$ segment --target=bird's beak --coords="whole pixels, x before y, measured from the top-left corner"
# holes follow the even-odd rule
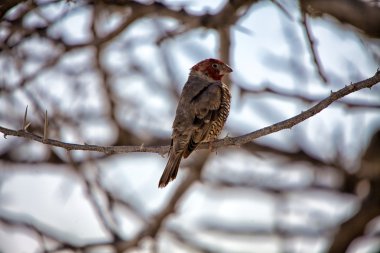
[[[232,68],[227,65],[223,65],[222,69],[221,70],[222,75],[223,74],[227,74],[233,72]]]

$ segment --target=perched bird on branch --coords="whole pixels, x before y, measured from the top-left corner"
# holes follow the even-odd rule
[[[172,128],[173,128],[171,146],[169,153],[169,159],[164,171],[159,182],[159,187],[165,187],[168,183],[176,178],[181,159],[189,156],[193,150],[195,150],[200,143],[214,141],[220,133],[229,114],[231,97],[229,87],[221,81],[222,77],[227,74],[233,71],[229,66],[217,59],[206,59],[191,67],[189,77],[183,89],[181,94]]]

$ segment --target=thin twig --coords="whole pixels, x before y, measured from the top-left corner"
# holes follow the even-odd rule
[[[293,18],[289,11],[284,7],[282,3],[280,3],[276,0],[271,0],[271,2],[279,8],[284,14],[284,15],[292,21],[293,21]]]
[[[311,96],[291,93],[270,85],[271,84],[266,84],[266,87],[259,89],[248,89],[241,85],[234,83],[235,87],[237,85],[240,89],[240,94],[243,95],[248,94],[261,95],[265,93],[270,93],[274,95],[278,95],[282,97],[285,97],[297,99],[307,103],[316,103],[320,101],[324,97],[320,96]],[[372,103],[367,100],[363,99],[363,100],[354,99],[350,101],[348,99],[344,100],[338,100],[333,103],[338,103],[349,108],[357,108],[376,109],[380,109],[380,103]]]
[[[44,121],[44,125],[43,138],[44,142],[48,137],[48,119],[47,110],[45,110]]]
[[[194,182],[198,181],[200,179],[202,170],[206,161],[207,161],[208,155],[202,155],[191,170],[188,170],[189,173],[183,182],[181,182],[165,206],[154,218],[149,226],[136,236],[133,240],[127,241],[122,241],[116,245],[117,252],[123,252],[128,249],[132,249],[137,246],[144,238],[149,237],[154,238],[157,234],[164,223],[164,220],[171,214],[175,213],[178,203]]]
[[[313,60],[317,69],[318,73],[320,77],[323,81],[325,84],[328,81],[326,76],[323,70],[321,62],[318,56],[318,54],[316,50],[316,43],[311,33],[308,23],[306,13],[302,11],[301,16],[301,22],[304,28],[304,30],[306,34],[309,47]]]

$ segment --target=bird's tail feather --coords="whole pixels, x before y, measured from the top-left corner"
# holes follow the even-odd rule
[[[175,179],[177,174],[180,163],[182,157],[182,153],[176,153],[172,152],[174,153],[170,153],[169,159],[164,171],[160,179],[158,187],[161,188],[165,187],[169,182]]]

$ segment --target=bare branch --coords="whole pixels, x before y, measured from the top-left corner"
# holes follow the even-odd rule
[[[150,252],[159,252],[158,246],[168,242],[167,236],[199,251],[216,252],[218,247],[207,247],[191,239],[192,230],[181,230],[176,221],[188,212],[182,210],[198,183],[227,193],[217,199],[201,189],[203,194],[217,203],[228,198],[228,192],[261,189],[276,206],[293,201],[283,198],[296,184],[280,186],[257,181],[263,179],[259,173],[246,174],[235,170],[228,174],[229,168],[218,162],[215,167],[221,174],[206,173],[201,179],[202,170],[211,168],[207,161],[209,152],[198,152],[195,159],[188,159],[184,165],[191,168],[184,173],[158,210],[153,213],[146,211],[149,192],[141,180],[135,186],[144,187],[142,199],[134,190],[135,184],[119,185],[109,170],[109,155],[117,153],[146,152],[164,155],[169,149],[169,136],[160,137],[162,128],[148,125],[151,114],[158,119],[161,115],[155,115],[155,104],[170,95],[178,99],[178,84],[183,76],[178,64],[182,58],[176,58],[172,46],[185,41],[194,31],[198,39],[178,48],[193,58],[204,57],[211,52],[196,49],[214,47],[214,43],[203,44],[202,37],[212,31],[218,50],[218,58],[227,63],[232,62],[231,46],[241,42],[231,40],[233,32],[240,31],[252,37],[253,33],[244,27],[246,21],[238,22],[256,13],[250,9],[258,0],[228,0],[216,8],[205,5],[202,11],[194,11],[190,2],[181,4],[155,0],[149,1],[125,0],[77,1],[65,0],[38,1],[2,0],[0,4],[0,27],[2,32],[0,50],[4,75],[0,75],[0,93],[5,99],[4,107],[0,114],[4,127],[0,126],[1,134],[18,137],[0,141],[0,166],[5,178],[0,180],[0,187],[10,171],[29,168],[40,162],[71,170],[79,177],[82,197],[89,205],[105,237],[90,241],[78,239],[73,231],[61,232],[59,221],[54,227],[47,226],[35,216],[0,211],[0,224],[7,230],[20,230],[37,241],[41,253],[69,251],[74,252],[102,251],[104,247],[113,252],[124,252],[148,246]],[[379,70],[373,77],[344,87],[330,94],[320,95],[298,92],[288,92],[266,81],[256,89],[234,83],[244,93],[280,96],[302,104],[305,111],[280,122],[244,135],[232,126],[227,130],[235,136],[200,145],[199,149],[213,149],[230,146],[243,147],[228,150],[237,155],[259,156],[258,160],[273,162],[273,169],[281,163],[281,170],[297,163],[296,173],[302,177],[304,189],[328,190],[328,194],[349,195],[361,202],[358,212],[338,227],[338,221],[326,222],[326,228],[317,234],[331,241],[331,252],[344,252],[357,237],[374,237],[364,231],[371,220],[379,214],[379,180],[358,172],[346,172],[344,144],[340,126],[328,125],[335,140],[342,138],[342,144],[334,146],[336,153],[327,158],[311,151],[307,137],[303,131],[298,131],[290,149],[282,149],[272,142],[256,142],[257,138],[290,128],[317,114],[332,104],[340,104],[343,109],[354,107],[372,113],[380,108],[380,104],[375,98],[377,89],[370,93],[370,100],[347,96],[361,89],[370,88],[380,82]],[[312,31],[311,18],[325,14],[333,15],[338,21],[350,24],[368,34],[378,34],[379,5],[373,1],[363,3],[359,0],[299,0],[301,18],[298,24],[304,31],[304,41],[316,74],[325,82],[330,78],[318,50],[319,37]],[[286,214],[274,212],[276,223],[273,231],[257,229],[256,223],[252,227],[224,224],[223,219],[197,219],[196,225],[205,233],[217,232],[225,236],[233,233],[238,236],[254,235],[277,236],[281,240],[299,233],[287,233]],[[295,21],[290,9],[279,0],[270,0],[271,5],[285,14],[280,19]],[[355,64],[355,59],[346,59],[347,66],[353,67],[349,74],[350,80],[362,80],[360,66]],[[32,140],[47,145],[35,156],[27,153]],[[82,25],[78,23],[81,33],[76,36],[77,29],[71,30],[67,25],[80,16],[86,22]],[[134,80],[141,81],[145,84],[140,98],[134,96]],[[23,116],[18,116],[13,110],[22,110],[25,103],[31,106],[38,115],[28,115],[28,105]],[[291,72],[296,75],[305,70],[293,55],[291,62],[296,63]],[[362,181],[368,181],[369,188],[366,196],[356,191]],[[62,142],[63,128],[73,135],[74,143]],[[286,42],[298,45],[298,38],[293,30]],[[167,72],[156,69],[158,54]],[[297,203],[301,211],[312,212],[313,208]],[[71,150],[90,151],[100,153],[82,152],[77,158]],[[124,227],[124,220],[137,221],[130,227]],[[285,33],[294,22],[282,23]],[[63,156],[55,146],[67,150],[68,157]],[[106,140],[109,146],[91,145]],[[126,171],[127,183],[133,175]],[[377,61],[376,48],[371,50]],[[317,221],[324,216],[312,215]],[[302,75],[297,78],[302,81],[308,78]],[[290,213],[294,209],[290,207],[283,210]],[[106,136],[99,136],[104,130],[108,131]],[[132,192],[124,191],[124,187],[132,188]],[[366,144],[357,142],[358,149]],[[58,10],[52,16],[49,9]],[[55,86],[65,93],[55,92]],[[370,46],[376,47],[376,42],[369,42]],[[336,81],[341,76],[330,76]],[[153,60],[147,58],[145,53],[149,53]],[[61,177],[72,176],[62,172]],[[19,150],[26,145],[28,150]]]
[[[118,252],[123,252],[127,249],[131,249],[137,246],[141,241],[143,239],[148,236],[154,238],[163,224],[165,219],[171,214],[175,212],[177,205],[184,194],[185,194],[192,184],[200,179],[202,169],[204,165],[207,160],[208,156],[204,155],[205,156],[200,157],[194,167],[189,170],[189,174],[184,181],[178,187],[175,191],[173,195],[169,200],[162,211],[156,215],[150,226],[142,231],[136,238],[130,241],[121,242],[117,246]]]
[[[158,1],[148,4],[141,3],[136,1],[124,0],[104,0],[102,1],[108,5],[121,6],[131,8],[132,13],[138,17],[145,16],[154,16],[158,15],[162,16],[171,17],[182,21],[192,27],[220,28],[235,24],[238,19],[246,13],[250,6],[259,1],[255,0],[238,0],[230,1],[224,5],[224,6],[218,13],[211,15],[207,13],[203,15],[194,15],[183,9],[179,10],[172,9],[163,3]]]
[[[308,24],[306,13],[302,11],[301,16],[301,22],[304,28],[304,30],[306,34],[309,47],[313,60],[317,69],[318,73],[320,77],[323,81],[325,83],[327,83],[327,78],[325,74],[324,73],[321,62],[316,51],[316,43],[313,37],[312,36],[309,25]]]
[[[265,93],[269,93],[283,97],[298,99],[304,102],[309,103],[316,103],[322,100],[323,96],[316,96],[312,97],[307,95],[303,95],[296,93],[288,92],[278,88],[273,85],[273,88],[270,84],[266,84],[266,88],[256,89],[249,89],[241,85],[237,84],[239,87],[241,95],[249,94],[260,95]],[[359,108],[376,109],[380,109],[380,103],[376,104],[372,103],[365,99],[361,100],[353,99],[350,101],[348,99],[342,100],[338,100],[333,103],[338,103],[343,105],[349,108]]]
[[[253,132],[238,137],[230,138],[232,137],[227,137],[221,140],[213,142],[211,145],[212,148],[217,148],[227,146],[239,146],[250,142],[258,138],[281,130],[290,128],[313,116],[326,108],[335,101],[349,94],[365,88],[370,88],[380,82],[380,71],[378,70],[374,76],[365,80],[344,87],[336,92],[331,92],[330,96],[324,99],[314,106],[307,110],[291,118]],[[103,146],[83,144],[76,144],[63,142],[51,139],[45,139],[38,135],[21,130],[14,130],[0,126],[0,131],[5,135],[21,137],[29,139],[49,145],[63,148],[67,150],[72,150],[95,151],[109,154],[116,153],[143,152],[149,152],[161,154],[165,154],[168,150],[170,146]],[[206,143],[199,146],[199,149],[205,149],[210,146]]]
[[[3,18],[7,11],[19,4],[25,1],[21,0],[8,0],[6,1],[2,1],[0,4],[0,18]]]
[[[220,43],[219,48],[219,53],[221,60],[225,62],[226,63],[230,64],[231,41],[230,27],[224,27],[220,29],[219,30],[219,39]],[[224,79],[225,83],[229,86],[231,86],[231,80],[229,76],[226,76]]]
[[[290,128],[309,118],[313,116],[321,111],[326,108],[335,101],[349,94],[364,88],[370,88],[376,84],[380,82],[380,71],[378,70],[374,76],[365,80],[352,84],[341,89],[336,92],[331,92],[330,96],[324,99],[314,106],[307,110],[291,118],[261,129],[245,135],[239,137],[231,138],[226,138],[212,145],[213,148],[222,146],[237,145],[242,145],[251,141],[257,138],[285,129]],[[202,147],[206,147],[203,144]]]
[[[349,246],[354,239],[359,237],[364,234],[368,223],[380,215],[380,208],[379,185],[379,180],[374,180],[371,184],[371,191],[368,197],[364,200],[360,209],[355,215],[348,220],[343,223],[340,228],[337,232],[328,253],[341,252],[346,252]]]
[[[309,14],[313,16],[321,16],[325,14],[331,15],[341,22],[344,23],[349,24],[359,29],[369,36],[376,38],[380,38],[380,14],[379,1],[369,1],[353,0],[349,1],[343,0],[301,0],[300,3],[302,8]]]
[[[271,0],[271,2],[275,5],[283,12],[285,16],[291,20],[293,20],[293,18],[291,14],[289,12],[283,5],[284,4],[280,3],[276,0]]]

